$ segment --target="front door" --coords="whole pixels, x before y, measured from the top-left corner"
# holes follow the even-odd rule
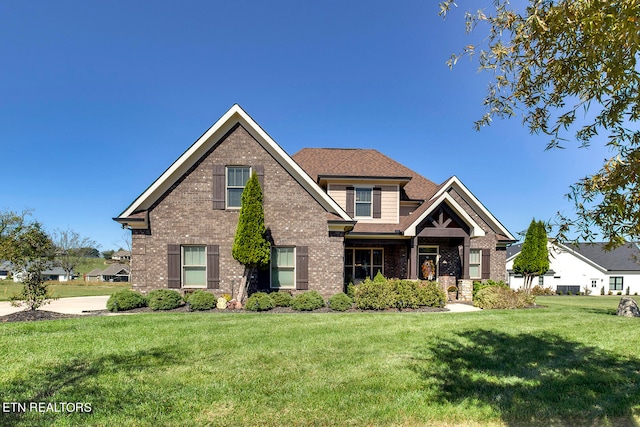
[[[418,270],[417,275],[420,280],[437,280],[438,274],[438,246],[420,246],[418,249],[418,264],[417,266]]]

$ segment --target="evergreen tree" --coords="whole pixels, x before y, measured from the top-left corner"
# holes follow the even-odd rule
[[[514,260],[513,269],[516,274],[521,274],[524,278],[524,288],[526,292],[530,292],[533,279],[535,276],[539,276],[547,272],[549,268],[546,227],[542,221],[537,221],[533,219],[528,229],[520,252]]]
[[[241,303],[245,295],[250,279],[258,268],[268,266],[270,258],[270,245],[265,237],[266,229],[264,219],[263,194],[255,171],[248,181],[242,194],[238,224],[232,249],[232,257],[245,266],[243,276],[236,300]]]

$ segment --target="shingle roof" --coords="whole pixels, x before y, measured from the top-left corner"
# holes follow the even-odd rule
[[[430,198],[438,189],[437,185],[419,174],[376,150],[370,149],[308,148],[304,148],[292,156],[293,160],[317,183],[319,176],[354,177],[405,178],[410,178],[409,182],[403,187],[408,199],[415,200],[424,200]]]
[[[610,271],[640,271],[640,249],[637,243],[628,243],[610,251],[604,250],[605,242],[596,242],[592,243],[583,242],[579,243],[574,243],[563,245],[566,250],[574,251],[594,263]],[[507,258],[508,258],[520,252],[522,244],[516,244],[507,248]]]
[[[112,264],[100,274],[104,276],[114,276],[119,274],[124,270],[128,276],[130,271],[130,267],[128,265],[124,264]]]

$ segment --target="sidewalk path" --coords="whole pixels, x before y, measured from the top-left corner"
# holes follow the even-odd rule
[[[67,314],[87,314],[86,311],[105,310],[106,308],[106,303],[109,297],[110,296],[88,296],[84,297],[78,297],[60,298],[40,307],[39,310],[50,311]],[[24,310],[26,306],[16,307],[12,307],[8,301],[0,301],[0,316],[3,316]]]
[[[477,307],[468,304],[456,303],[451,303],[453,304],[448,304],[444,307],[450,310],[449,312],[467,312],[480,311],[481,309]]]

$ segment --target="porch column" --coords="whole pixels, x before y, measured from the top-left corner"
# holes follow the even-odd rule
[[[463,250],[462,263],[463,269],[462,273],[463,277],[461,278],[466,279],[470,279],[469,272],[470,247],[470,239],[469,235],[464,237]]]
[[[418,249],[418,238],[419,237],[415,236],[411,238],[410,248],[409,275],[409,279],[416,280],[418,279],[417,272],[417,263],[418,255],[417,257]]]

